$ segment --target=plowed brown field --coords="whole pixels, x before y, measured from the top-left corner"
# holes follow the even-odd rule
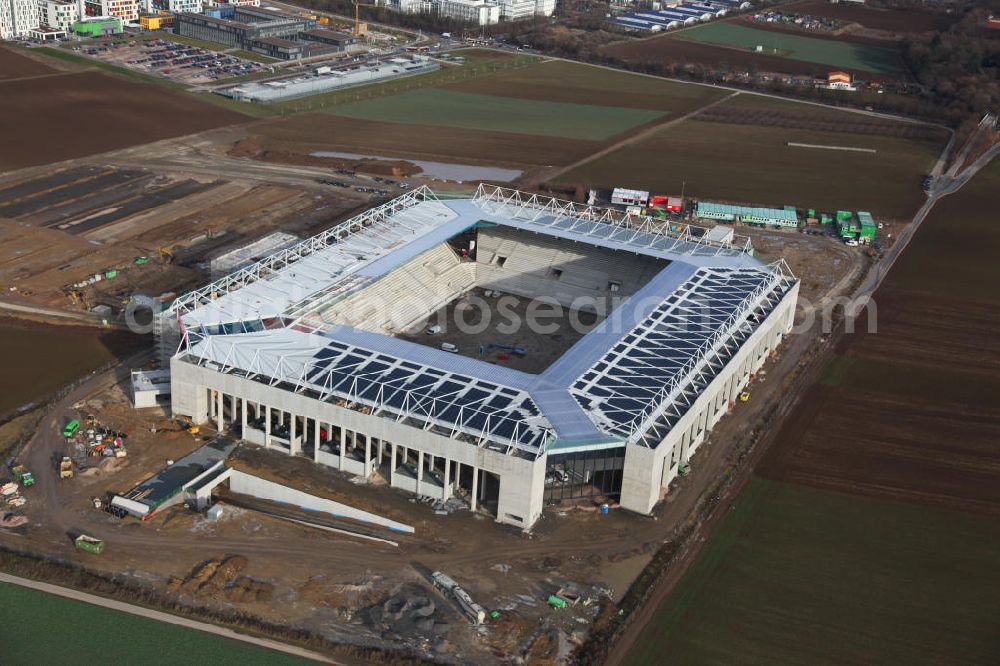
[[[541,166],[569,164],[602,148],[603,142],[456,128],[380,122],[321,114],[301,114],[262,125],[254,129],[262,150],[284,151],[305,154],[315,151],[338,150],[364,154],[379,154],[397,157],[492,165]]]
[[[813,388],[795,418],[786,425],[760,471],[768,477],[838,490],[996,514],[1000,511],[1000,303],[996,285],[1000,279],[1000,267],[992,255],[1000,244],[1000,232],[995,223],[995,193],[1000,185],[1000,165],[994,163],[956,195],[942,199],[877,294],[878,333],[859,332],[846,337],[820,385]]]
[[[0,46],[0,80],[41,75],[52,73],[56,71],[40,62],[26,56],[7,47]]]
[[[0,81],[0,139],[0,170],[40,165],[193,133],[245,121],[245,116],[209,105],[186,95],[170,92],[158,86],[138,83],[96,72],[82,72],[55,77]],[[26,59],[25,71],[30,71],[38,63]]]
[[[955,21],[955,16],[940,12],[922,11],[915,9],[888,10],[871,8],[853,3],[832,3],[827,0],[809,0],[800,4],[788,5],[787,9],[800,13],[858,23],[868,28],[890,32],[905,33],[916,33],[934,30],[944,30]]]

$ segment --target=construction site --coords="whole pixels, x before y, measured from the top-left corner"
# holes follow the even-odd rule
[[[291,155],[253,139],[284,121],[265,120],[0,175],[0,301],[23,316],[124,330],[131,303],[163,311],[147,336],[43,400],[17,408],[17,417],[0,427],[0,444],[15,457],[1,475],[7,499],[0,521],[0,543],[136,586],[172,612],[212,613],[216,623],[271,628],[286,642],[322,645],[324,653],[369,663],[406,657],[449,663],[560,663],[612,614],[659,549],[699,517],[783,394],[814,338],[787,335],[794,323],[850,289],[873,261],[831,237],[730,225],[725,232],[565,201],[528,191],[432,179],[404,159]]]
[[[703,445],[690,461],[672,463],[666,485],[657,477],[650,517],[620,509],[627,457],[605,454],[583,441],[539,457],[526,435],[510,453],[455,440],[453,453],[391,446],[388,437],[329,416],[314,423],[215,391],[203,414],[187,413],[176,379],[163,380],[166,367],[151,349],[131,364],[135,372],[98,375],[45,408],[58,417],[56,430],[40,432],[21,464],[41,482],[18,493],[26,501],[4,520],[20,539],[44,549],[54,530],[74,536],[55,551],[77,552],[89,568],[109,572],[132,571],[167,596],[188,604],[237,607],[268,622],[305,627],[333,643],[373,647],[442,661],[490,663],[515,655],[542,664],[565,658],[611,601],[619,598],[654,550],[661,530],[697,503],[699,494],[683,488],[708,482],[727,461],[726,448]],[[421,218],[431,231],[426,257],[415,247],[400,254],[404,267],[360,290],[329,311],[314,296],[303,320],[390,331],[388,337],[441,361],[478,363],[508,377],[550,371],[605,323],[612,323],[624,297],[682,268],[697,275],[700,265],[733,263],[766,277],[773,270],[746,256],[740,246],[715,246],[675,237],[625,256],[594,236],[577,250],[555,235],[481,221],[517,220],[519,211],[548,206],[557,219],[592,215],[583,208],[562,208],[500,189],[473,201],[440,202],[422,189],[371,210],[361,197],[335,200],[329,188],[256,182],[239,197],[241,179],[209,180],[196,170],[170,170],[171,178],[131,167],[126,153],[115,167],[81,166],[7,184],[13,213],[54,222],[17,228],[82,244],[66,270],[36,274],[66,276],[26,297],[82,311],[83,301],[116,298],[115,281],[160,276],[148,293],[177,289],[177,277],[190,276],[193,291],[175,301],[178,314],[200,302],[210,275],[225,280],[292,252],[324,233],[372,228],[360,219],[379,210],[397,214],[377,227],[406,229]],[[438,271],[448,263],[441,292],[421,302],[386,306],[376,322],[360,304],[417,270]],[[527,319],[528,305],[540,289],[562,297],[554,333],[504,334],[505,296],[520,295],[510,312]],[[250,196],[271,196],[276,212],[266,219],[260,205],[246,202],[246,217],[222,219],[197,203],[200,192],[233,192],[229,215]],[[753,413],[757,404],[735,395],[715,412],[711,440],[738,436],[747,425],[732,413]],[[510,503],[507,474],[494,464],[524,466],[538,482],[523,510]],[[761,231],[762,255],[794,257],[797,242],[806,256],[821,241]],[[833,245],[820,280],[809,279],[809,293],[826,288],[852,258]],[[433,328],[452,321],[456,312],[467,312],[470,325],[492,319],[485,334]],[[109,212],[162,191],[182,193],[117,217]],[[93,182],[78,201],[46,202],[45,194]],[[119,238],[120,263],[82,248]],[[129,247],[130,232],[142,225],[165,240]],[[82,300],[74,305],[64,288],[113,270],[119,273],[77,288]],[[764,354],[754,376],[763,378],[782,357]],[[329,218],[344,217],[355,200],[363,213],[331,228]],[[633,281],[608,274],[615,262],[635,271]],[[349,412],[362,420],[376,415],[361,404]],[[15,524],[34,515],[43,522],[37,529]],[[520,288],[503,276],[504,269],[522,274]],[[237,235],[252,220],[254,242]],[[308,266],[296,261],[287,268],[304,276]],[[473,463],[461,449],[487,456]],[[774,274],[781,285],[793,268]],[[223,299],[206,311],[224,312]]]
[[[136,293],[165,298],[200,282],[214,256],[245,246],[277,228],[303,235],[361,204],[363,199],[316,185],[302,189],[252,180],[107,165],[85,165],[9,180],[0,185],[0,218],[12,221],[0,230],[3,241],[0,253],[0,282],[6,285],[7,296],[15,293],[41,306],[60,307],[72,302],[107,317],[109,307],[117,314]]]

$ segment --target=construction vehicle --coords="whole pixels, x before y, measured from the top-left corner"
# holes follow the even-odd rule
[[[750,396],[750,392],[748,391],[742,391],[739,396],[739,400],[742,402],[746,402],[749,400]]]
[[[104,552],[105,544],[103,541],[89,535],[81,534],[74,541],[75,547],[80,550],[94,554],[100,554]]]
[[[174,259],[173,248],[159,247],[158,252],[161,263],[166,264],[172,264]]]
[[[77,419],[73,419],[64,427],[63,435],[65,438],[69,438],[76,434],[80,427],[80,423]]]
[[[11,471],[17,481],[21,483],[21,485],[27,487],[35,484],[35,480],[31,472],[26,469],[23,465],[17,465],[11,468]]]
[[[188,421],[183,419],[177,419],[178,424],[180,425],[181,429],[186,430],[190,434],[195,435],[199,434],[200,430],[199,426]]]
[[[681,476],[686,476],[690,473],[691,469],[690,465],[686,463],[682,463],[678,469],[678,474]]]
[[[73,469],[72,461],[70,457],[66,456],[62,458],[59,467],[59,478],[61,479],[72,478],[74,474]]]

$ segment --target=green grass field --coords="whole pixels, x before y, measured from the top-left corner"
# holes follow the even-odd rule
[[[676,38],[745,49],[753,49],[759,45],[763,46],[765,55],[777,55],[801,61],[827,65],[831,67],[886,74],[895,74],[902,70],[898,53],[894,50],[871,45],[814,38],[756,29],[730,22],[714,22],[676,33]]]
[[[660,608],[627,657],[629,665],[676,664],[987,664],[1000,655],[1000,616],[995,612],[1000,598],[1000,523],[988,517],[859,497],[755,478],[739,497],[737,503],[673,593]],[[927,547],[947,534],[947,547]]]
[[[655,120],[665,114],[660,111],[533,100],[434,89],[407,92],[393,96],[340,106],[333,111],[336,115],[375,121],[485,130],[576,139],[604,140],[636,126]]]
[[[0,661],[8,665],[101,663],[108,664],[163,664],[206,663],[237,666],[264,665],[301,665],[314,663],[281,653],[203,632],[111,610],[5,583],[0,583]]]

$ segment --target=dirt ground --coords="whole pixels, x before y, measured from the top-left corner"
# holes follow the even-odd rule
[[[937,30],[944,30],[955,21],[955,16],[941,11],[923,11],[914,8],[900,9],[880,9],[852,3],[831,3],[826,0],[809,0],[805,2],[786,5],[787,9],[800,13],[858,23],[865,27],[894,33],[919,33]]]
[[[660,63],[665,66],[698,63],[704,66],[729,70],[736,72],[778,72],[795,75],[824,76],[829,72],[829,66],[781,57],[752,53],[674,38],[668,35],[617,42],[601,47],[601,54],[633,62]]]
[[[766,477],[841,491],[993,514],[1000,513],[997,488],[1000,483],[1000,467],[996,462],[1000,423],[995,405],[1000,404],[1000,356],[993,333],[1000,327],[995,288],[997,265],[990,253],[997,235],[993,212],[996,187],[1000,186],[1000,168],[993,164],[956,195],[941,200],[876,295],[877,321],[875,332],[870,331],[867,314],[858,320],[855,334],[846,336],[819,383],[810,389],[801,408],[784,427],[760,470]],[[977,244],[953,242],[957,238],[978,238]]]
[[[837,239],[825,236],[818,238],[793,231],[776,231],[756,229],[747,230],[742,227],[738,231],[750,235],[757,258],[766,263],[783,259],[793,274],[801,281],[799,294],[800,300],[817,303],[832,286],[860,270],[866,263],[862,253],[856,248],[847,247]]]
[[[5,147],[0,157],[0,171],[51,163],[176,136],[196,133],[210,128],[244,122],[245,116],[212,106],[185,95],[170,92],[158,86],[143,84],[92,71],[84,71],[57,76],[0,81],[0,95],[5,100],[0,109],[0,139]],[[17,74],[19,70],[38,74],[38,64],[33,60],[22,58],[11,65],[10,56],[4,56],[8,73]]]
[[[603,144],[594,141],[521,135],[477,130],[376,122],[321,114],[300,114],[256,125],[254,129],[262,150],[295,153],[306,156],[314,151],[341,151],[365,154],[386,154],[400,157],[493,166],[547,166],[568,164],[598,150]]]
[[[56,70],[37,60],[28,57],[13,48],[0,47],[0,80],[36,76],[55,73]]]

